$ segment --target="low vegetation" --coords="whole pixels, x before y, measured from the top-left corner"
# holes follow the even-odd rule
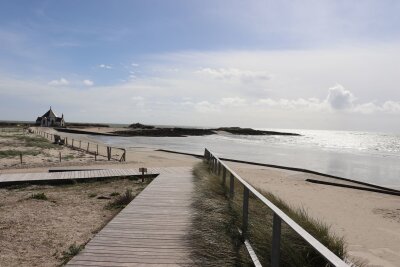
[[[135,198],[135,195],[133,194],[131,189],[126,189],[125,193],[121,195],[117,194],[119,195],[112,201],[106,205],[106,208],[109,209],[121,209],[125,207]]]
[[[39,152],[41,151],[33,150],[2,150],[4,151],[0,151],[0,158],[11,158],[20,156],[21,154],[24,156],[30,155],[35,156],[41,153]]]
[[[48,197],[44,194],[46,193],[35,193],[37,194],[32,194],[30,198],[32,199],[41,200],[48,200]]]
[[[204,262],[210,261],[214,258],[227,257],[228,266],[246,266],[250,264],[247,254],[242,252],[244,248],[240,240],[237,229],[241,229],[242,213],[242,202],[243,188],[235,182],[235,195],[229,202],[225,187],[221,183],[222,179],[208,172],[208,166],[204,164],[199,164],[194,171],[196,178],[195,186],[196,190],[196,196],[194,202],[194,208],[196,212],[194,227],[198,227],[199,234],[195,229],[193,232],[194,246],[202,252],[194,254],[194,258]],[[250,194],[249,205],[249,225],[248,238],[260,261],[263,266],[269,266],[272,237],[272,223],[273,213],[260,201]],[[342,259],[346,257],[345,243],[343,239],[332,234],[328,226],[322,222],[311,218],[304,209],[297,209],[288,205],[283,201],[272,194],[267,192],[262,192],[268,199],[281,209],[312,235]],[[325,259],[283,222],[281,233],[281,266],[329,266]],[[201,237],[200,232],[206,233],[205,237]]]
[[[70,246],[69,247],[67,251],[62,252],[62,258],[61,256],[62,263],[63,265],[67,263],[69,261],[76,255],[84,248],[84,245],[78,245],[74,244]]]

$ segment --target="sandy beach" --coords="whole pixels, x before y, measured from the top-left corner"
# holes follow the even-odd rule
[[[364,263],[368,266],[400,266],[400,197],[377,193],[337,187],[326,185],[312,184],[304,180],[310,178],[321,179],[316,175],[302,173],[228,162],[228,166],[232,166],[234,170],[257,189],[270,192],[286,201],[294,207],[304,207],[312,217],[320,220],[330,225],[335,233],[345,238],[349,252],[349,256]]]
[[[304,207],[311,216],[330,225],[333,232],[345,238],[350,258],[363,263],[367,266],[400,266],[400,252],[399,248],[400,240],[400,197],[377,193],[310,183],[304,179],[327,179],[310,174],[237,163],[227,162],[233,169],[256,188],[273,193],[295,207]],[[152,167],[192,166],[200,160],[195,157],[158,151],[148,148],[132,148],[127,150],[127,162],[108,161],[96,162],[88,160],[82,164],[78,161],[70,163],[66,162],[57,164],[59,166],[69,166],[74,165],[80,168],[127,168]],[[3,169],[2,172],[42,172],[54,166],[38,166],[21,169]],[[69,134],[78,139],[94,141],[88,137]]]

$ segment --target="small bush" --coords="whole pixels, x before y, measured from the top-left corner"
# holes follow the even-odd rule
[[[114,196],[118,196],[121,194],[117,192],[113,192],[109,195],[113,197]]]
[[[84,245],[80,245],[78,246],[75,244],[72,245],[71,244],[67,251],[62,252],[62,256],[61,259],[63,264],[65,264],[76,255],[84,248]]]
[[[89,198],[93,198],[97,196],[97,194],[95,193],[91,193],[87,196],[89,196]]]
[[[62,159],[63,160],[71,160],[75,158],[74,155],[65,155],[67,156],[63,156]]]
[[[107,204],[106,207],[106,208],[111,209],[121,209],[125,207],[127,205],[133,200],[135,196],[133,194],[131,189],[127,189],[124,194],[123,194],[119,196],[113,201]]]
[[[48,200],[48,197],[43,193],[35,193],[37,194],[32,194],[30,198],[32,199],[43,200]]]

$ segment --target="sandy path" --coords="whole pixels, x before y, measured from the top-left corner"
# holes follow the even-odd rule
[[[316,175],[295,172],[228,162],[238,174],[251,183],[254,187],[271,192],[296,207],[305,207],[313,218],[317,218],[331,225],[334,232],[345,237],[348,244],[348,250],[350,256],[363,261],[369,266],[400,266],[400,197],[371,192],[350,189],[309,183],[304,180],[308,178],[319,179]]]

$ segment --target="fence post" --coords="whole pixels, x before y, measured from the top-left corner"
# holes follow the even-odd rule
[[[74,148],[74,139],[72,139],[72,148]]]
[[[22,165],[23,164],[22,153],[20,153],[20,164]]]
[[[108,161],[112,160],[111,159],[111,147],[108,147],[107,145],[107,153]]]
[[[79,149],[81,149],[81,140],[79,140]]]
[[[95,153],[95,161],[97,161],[97,153]]]
[[[97,150],[96,148],[97,153],[95,154],[99,154],[98,149],[98,144],[96,144],[97,146]]]
[[[243,194],[243,204],[242,229],[242,237],[243,241],[245,240],[247,236],[248,224],[248,215],[249,197],[249,189],[245,186],[244,185]]]
[[[61,156],[61,152],[59,152],[59,161],[61,164],[62,157]]]
[[[279,267],[280,257],[280,250],[281,230],[281,218],[275,213],[274,212],[273,219],[273,225],[272,242],[271,261],[271,266],[274,267]]]
[[[230,198],[233,198],[234,196],[234,177],[232,173],[230,175]]]
[[[88,141],[87,148],[87,152],[89,152],[89,147],[90,143]]]

